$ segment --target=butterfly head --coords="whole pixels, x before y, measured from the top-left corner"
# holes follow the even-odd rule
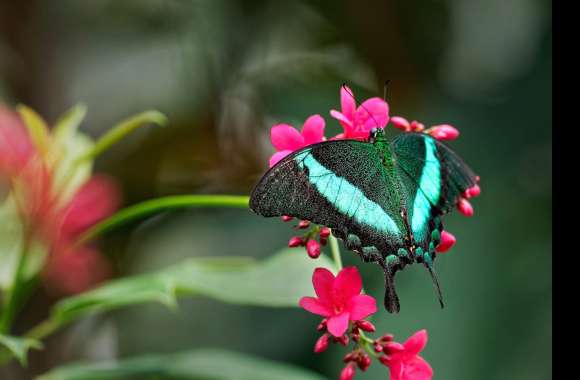
[[[378,141],[383,141],[385,140],[384,135],[384,130],[381,128],[377,128],[375,127],[370,130],[369,135],[368,141],[371,143],[374,143]]]

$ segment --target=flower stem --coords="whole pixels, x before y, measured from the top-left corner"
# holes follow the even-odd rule
[[[23,237],[22,244],[17,261],[13,279],[10,288],[6,291],[2,313],[0,317],[0,333],[8,333],[11,327],[15,315],[19,307],[20,299],[22,298],[23,284],[22,285],[23,277],[23,273],[25,266],[27,253],[29,245],[29,234],[24,232]]]
[[[137,220],[162,211],[189,208],[199,208],[203,207],[208,208],[223,207],[248,208],[249,196],[221,195],[178,195],[158,198],[142,202],[125,208],[108,218],[95,225],[88,230],[78,239],[77,244],[81,244],[90,240],[101,234],[131,221]]]
[[[340,271],[343,267],[340,250],[337,239],[331,234],[329,237],[329,243],[331,251],[331,253],[337,269],[338,270]]]

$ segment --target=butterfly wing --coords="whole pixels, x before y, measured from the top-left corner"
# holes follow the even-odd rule
[[[354,140],[333,140],[309,146],[286,157],[268,171],[253,190],[250,201],[250,208],[260,215],[269,217],[274,216],[289,215],[330,227],[335,235],[343,239],[349,248],[359,252],[364,247],[374,247],[381,252],[396,252],[396,248],[402,243],[404,227],[395,204],[392,192],[394,188],[393,179],[386,174],[378,152],[373,144]]]

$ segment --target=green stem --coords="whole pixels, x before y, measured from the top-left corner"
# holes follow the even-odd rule
[[[120,211],[109,218],[102,221],[85,232],[76,243],[81,244],[92,239],[101,234],[133,220],[138,220],[156,213],[169,210],[189,208],[199,208],[203,207],[207,208],[224,207],[247,208],[249,201],[249,196],[221,195],[180,195],[176,196],[171,196],[154,199],[130,206]]]
[[[342,260],[341,259],[341,255],[337,239],[331,234],[329,237],[329,243],[331,251],[332,256],[336,266],[339,271],[343,268]]]
[[[23,278],[23,273],[25,266],[27,253],[29,245],[29,234],[25,232],[23,235],[22,245],[17,260],[17,264],[12,282],[10,288],[6,291],[2,313],[0,317],[0,333],[8,333],[10,329],[20,301],[23,286],[22,282]]]

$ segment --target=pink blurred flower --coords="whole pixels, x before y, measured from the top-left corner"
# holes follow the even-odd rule
[[[469,217],[474,215],[474,210],[470,202],[465,198],[459,198],[458,202],[457,203],[457,208],[459,212],[465,216]]]
[[[271,129],[271,142],[277,151],[270,159],[270,167],[274,166],[276,163],[289,154],[303,147],[320,142],[324,141],[324,136],[325,120],[319,115],[313,115],[308,118],[303,125],[301,132],[292,126],[287,124],[280,124],[274,125]]]
[[[423,358],[418,355],[426,345],[428,337],[426,330],[420,330],[413,335],[403,344],[392,342],[386,343],[383,352],[386,354],[379,358],[381,363],[389,367],[391,380],[430,380],[433,375],[433,371],[429,364]]]
[[[425,131],[425,133],[430,134],[434,138],[438,140],[443,141],[448,140],[446,141],[455,140],[459,136],[459,132],[456,128],[452,126],[447,124],[437,125],[430,128]]]
[[[326,327],[331,334],[336,337],[341,337],[346,331],[349,325],[349,321],[356,321],[361,320],[376,312],[377,308],[375,299],[368,295],[364,295],[360,294],[362,289],[362,279],[356,267],[348,267],[341,270],[336,277],[328,270],[324,268],[317,268],[313,274],[313,285],[318,298],[312,297],[304,297],[300,300],[299,305],[306,310],[310,312],[327,318]]]
[[[81,247],[73,251],[66,251],[50,255],[42,274],[45,285],[49,292],[57,296],[75,294],[80,293],[89,289],[111,276],[111,269],[109,264],[99,251],[90,247]]]
[[[341,112],[334,110],[330,110],[330,115],[334,118],[338,120],[344,129],[344,132],[334,138],[355,139],[367,139],[372,128],[383,128],[388,124],[389,118],[389,106],[385,101],[377,97],[372,98],[365,101],[357,108],[353,93],[348,87],[344,86],[341,89]]]
[[[425,128],[423,124],[415,120],[411,122],[404,118],[399,116],[395,116],[391,118],[391,122],[393,123],[394,127],[400,129],[405,132],[422,132]]]
[[[33,147],[24,125],[18,114],[10,109],[0,104],[0,175],[9,176],[13,176],[22,169],[34,153]]]

